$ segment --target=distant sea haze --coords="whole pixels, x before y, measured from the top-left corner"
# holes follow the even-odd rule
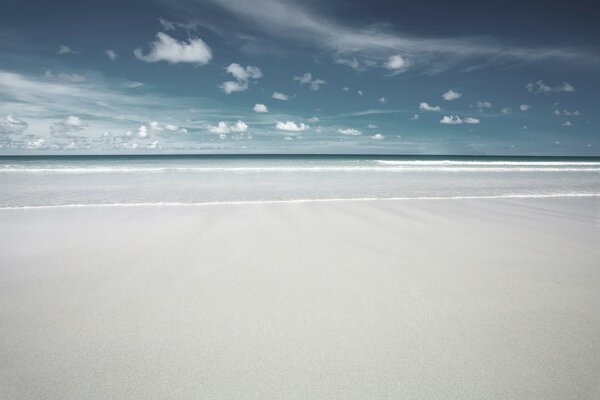
[[[160,205],[206,205],[224,203],[239,203],[361,200],[365,201],[413,199],[596,196],[600,195],[600,158],[540,158],[341,156],[150,156],[138,157],[116,156],[76,157],[0,157],[0,183],[4,189],[0,194],[0,207],[4,208]]]

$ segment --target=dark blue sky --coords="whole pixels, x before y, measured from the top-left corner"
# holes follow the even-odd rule
[[[600,155],[600,135],[596,109],[600,91],[600,29],[597,24],[600,12],[592,1],[559,2],[399,1],[165,0],[147,1],[4,1],[0,18],[0,153],[52,152],[264,152]]]

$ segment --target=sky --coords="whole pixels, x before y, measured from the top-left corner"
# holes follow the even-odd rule
[[[0,25],[0,154],[271,153],[335,153],[600,156],[599,106],[600,84],[600,8],[591,1],[456,1],[170,0],[122,1],[56,0],[1,0]]]

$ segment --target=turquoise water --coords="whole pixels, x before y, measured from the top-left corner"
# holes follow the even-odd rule
[[[558,196],[583,196],[600,195],[600,158],[497,157],[334,156],[296,155],[292,156],[268,155],[238,156],[182,156],[112,156],[0,157],[0,207],[35,207],[75,205],[184,204],[234,202],[283,201],[408,198]]]

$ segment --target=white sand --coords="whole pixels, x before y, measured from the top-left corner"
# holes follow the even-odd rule
[[[448,200],[345,203],[29,210],[0,210],[0,399],[545,399],[600,399],[600,199]]]

